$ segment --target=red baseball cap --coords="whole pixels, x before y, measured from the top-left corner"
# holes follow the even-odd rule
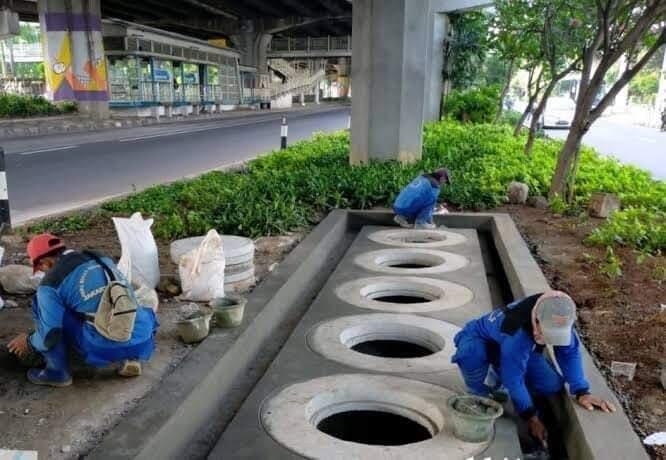
[[[29,242],[27,246],[27,253],[33,266],[33,272],[38,271],[37,266],[41,258],[48,256],[60,249],[65,248],[64,242],[59,238],[51,234],[45,233],[33,237]]]

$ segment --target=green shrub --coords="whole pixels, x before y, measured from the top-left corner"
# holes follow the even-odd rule
[[[614,212],[603,225],[593,231],[586,241],[594,245],[609,246],[617,244],[633,247],[651,253],[666,251],[666,212],[662,210],[639,208],[629,208],[624,210]]]
[[[11,94],[0,95],[0,117],[4,118],[21,117],[46,116],[75,112],[77,108],[76,104],[71,102],[65,102],[59,105],[54,104],[40,96],[24,96]]]
[[[512,127],[516,126],[522,115],[520,112],[513,110],[506,110],[502,112],[502,113],[498,121],[499,124],[504,124]]]
[[[500,91],[497,86],[486,86],[481,88],[462,91],[452,91],[446,96],[444,106],[444,112],[447,117],[461,122],[482,123],[489,123],[494,120],[499,106]]]

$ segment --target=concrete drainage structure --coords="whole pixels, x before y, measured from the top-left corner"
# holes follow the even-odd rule
[[[458,460],[469,458],[522,458],[514,421],[506,415],[496,421],[494,438],[487,444],[462,444],[451,437],[445,403],[446,396],[463,389],[459,374],[444,356],[453,352],[451,338],[459,326],[503,303],[547,290],[548,284],[508,214],[450,214],[434,218],[449,229],[414,233],[394,227],[391,212],[338,211],[333,211],[248,297],[243,324],[234,330],[215,331],[120,422],[86,458],[108,460],[170,458],[248,459],[295,460],[303,457],[328,459],[439,458]],[[643,459],[648,458],[627,417],[620,411],[611,417],[583,410],[570,397],[560,397],[554,408],[570,460]],[[597,395],[621,407],[583,346],[581,352],[585,374]],[[389,277],[376,256],[384,254],[394,261],[397,250],[402,262],[427,262],[440,268],[394,268]],[[371,254],[372,265],[356,263]],[[435,245],[446,242],[447,252],[438,251]]]
[[[365,278],[350,281],[339,286],[335,291],[338,297],[342,300],[358,307],[386,312],[405,313],[421,313],[458,308],[470,302],[474,296],[473,292],[465,286],[447,281],[429,278],[411,277],[384,276],[380,277]]]
[[[464,243],[466,239],[463,235],[449,231],[439,229],[431,230],[409,229],[391,229],[374,232],[368,235],[371,240],[381,244],[400,247],[436,248],[456,245]]]
[[[402,249],[386,249],[373,251],[359,255],[355,260],[358,265],[368,270],[398,275],[420,274],[420,275],[440,273],[455,271],[469,264],[469,260],[460,255],[443,251],[424,249],[400,248]]]
[[[326,358],[354,368],[389,373],[397,373],[426,372],[431,373],[455,370],[456,366],[450,362],[454,351],[453,338],[460,328],[449,323],[416,315],[386,314],[373,314],[345,316],[322,323],[316,326],[307,338],[310,348]]]
[[[486,444],[476,444],[460,441],[452,436],[447,425],[446,399],[454,393],[439,386],[397,377],[356,374],[344,374],[324,377],[290,385],[268,398],[261,409],[261,421],[267,432],[281,445],[306,458],[365,459],[463,459],[478,454],[486,448]]]

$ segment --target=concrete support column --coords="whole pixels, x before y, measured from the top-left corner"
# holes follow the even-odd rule
[[[314,89],[314,100],[315,104],[320,104],[320,88],[319,84],[317,84]]]
[[[433,13],[428,20],[428,34],[431,38],[427,44],[426,53],[427,57],[425,94],[424,117],[424,121],[436,121],[440,119],[443,93],[443,71],[445,63],[444,54],[444,43],[451,27],[447,14]]]
[[[106,62],[102,41],[100,0],[38,0],[38,7],[44,52],[46,81],[49,95],[54,101],[76,101],[81,112],[96,118],[104,118],[109,116],[109,98]]]
[[[305,93],[303,92],[301,92],[299,96],[299,101],[301,106],[305,106]]]
[[[422,135],[427,59],[425,51],[431,38],[427,31],[430,18],[430,0],[354,0],[353,7],[352,82],[354,90],[352,105],[351,164],[357,164],[374,160],[398,160],[405,163],[420,160],[422,152]]]
[[[233,36],[232,39],[243,52],[241,55],[241,64],[257,68],[257,81],[256,83],[258,88],[268,88],[270,84],[270,79],[268,69],[268,47],[272,39],[272,35],[256,29],[254,21],[249,20],[243,21],[243,32],[238,35]]]

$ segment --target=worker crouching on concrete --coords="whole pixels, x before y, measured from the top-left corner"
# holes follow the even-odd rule
[[[69,362],[69,357],[71,350],[81,356],[86,364],[95,367],[104,367],[116,363],[120,364],[119,374],[125,376],[136,376],[141,374],[141,360],[148,360],[154,349],[154,335],[158,325],[153,309],[138,306],[133,293],[110,259],[87,251],[79,252],[66,249],[64,242],[53,235],[43,234],[33,238],[28,244],[27,250],[35,272],[42,271],[45,275],[34,296],[32,306],[35,330],[31,335],[21,334],[8,344],[9,351],[22,358],[34,352],[41,355],[46,364],[44,369],[31,368],[27,374],[28,380],[35,384],[60,387],[72,384]]]
[[[592,410],[596,407],[605,412],[616,411],[612,404],[590,395],[590,387],[584,375],[579,347],[579,340],[573,329],[576,313],[576,304],[567,294],[557,291],[551,291],[544,294],[533,295],[500,308],[468,323],[455,337],[456,352],[452,359],[459,367],[469,392],[481,396],[489,396],[502,385],[508,392],[518,413],[527,423],[530,434],[539,440],[542,444],[546,445],[546,431],[533,402],[533,396],[548,396],[561,392],[566,381],[571,393],[582,407]],[[563,376],[559,374],[544,356],[543,351],[545,345],[554,345],[554,353]],[[485,383],[491,368],[491,376],[498,375],[500,380],[493,389]]]
[[[449,172],[446,168],[442,168],[430,173],[421,175],[416,178],[401,191],[394,203],[393,208],[396,215],[394,219],[401,227],[407,228],[411,228],[413,223],[415,228],[426,229],[433,229],[436,227],[433,221],[433,213],[436,206],[442,185],[446,185],[450,183],[450,177]]]

